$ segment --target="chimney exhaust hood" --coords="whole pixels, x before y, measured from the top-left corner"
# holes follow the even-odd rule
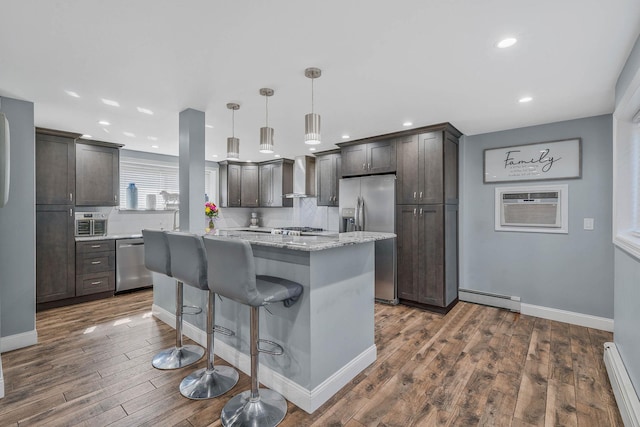
[[[316,178],[315,175],[315,157],[309,156],[298,156],[294,158],[293,173],[293,193],[285,194],[285,198],[315,197]]]

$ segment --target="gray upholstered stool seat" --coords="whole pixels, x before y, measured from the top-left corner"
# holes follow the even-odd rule
[[[163,350],[154,356],[152,360],[152,365],[158,369],[178,369],[196,362],[204,355],[204,349],[195,345],[183,345],[182,338],[183,296],[183,284],[179,279],[176,283],[176,343],[175,347]],[[169,277],[173,277],[171,266],[171,257],[166,232],[155,230],[150,230],[146,229],[142,231],[145,243],[145,265],[148,270],[160,273]]]
[[[283,420],[287,410],[287,403],[283,396],[274,391],[258,387],[258,355],[261,350],[259,346],[259,307],[273,303],[281,302],[288,307],[295,303],[302,294],[303,288],[300,284],[286,279],[272,276],[256,276],[252,249],[249,243],[241,240],[227,240],[208,235],[204,240],[207,255],[209,272],[209,286],[215,292],[242,304],[250,305],[250,344],[251,366],[251,389],[234,396],[224,407],[221,414],[222,426],[255,426],[274,427]],[[264,351],[275,355],[283,353],[281,352]],[[282,349],[277,343],[269,342],[271,344]]]
[[[213,338],[215,317],[215,293],[208,287],[207,272],[207,260],[202,239],[194,234],[179,232],[167,232],[167,236],[171,255],[171,270],[175,278],[186,284],[208,292],[207,321],[207,366],[192,373],[183,379],[180,385],[180,392],[185,397],[198,400],[211,398],[219,396],[230,390],[238,382],[239,374],[235,369],[227,366],[220,366],[214,367],[214,342]]]

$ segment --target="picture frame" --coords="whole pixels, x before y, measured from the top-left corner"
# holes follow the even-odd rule
[[[581,138],[567,139],[487,149],[484,150],[483,183],[504,182],[514,182],[540,180],[581,179],[582,166],[581,161],[581,149],[582,143]]]

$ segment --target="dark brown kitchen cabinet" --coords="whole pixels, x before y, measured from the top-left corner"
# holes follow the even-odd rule
[[[243,165],[241,172],[241,207],[259,207],[259,165]]]
[[[67,136],[42,133],[40,128],[36,130],[36,204],[75,204],[75,181],[76,177],[75,168],[75,139],[78,135],[71,134]]]
[[[74,208],[69,205],[36,205],[36,303],[39,304],[69,298],[75,296],[75,252],[74,229]]]
[[[293,161],[288,159],[280,159],[259,164],[259,185],[260,189],[259,204],[262,207],[293,207],[293,200],[288,198],[284,198],[283,195],[293,192]]]
[[[316,154],[317,201],[317,206],[338,206],[339,200],[339,180],[342,175],[341,168],[341,158],[340,150],[330,150],[328,151]]]
[[[458,211],[457,205],[401,205],[397,207],[396,220],[397,246],[397,273],[398,297],[401,303],[445,311],[457,301],[457,233]]]
[[[119,205],[119,146],[114,144],[83,141],[79,141],[76,145],[76,206],[115,206]]]
[[[396,171],[396,150],[394,141],[390,139],[385,140],[348,145],[341,148],[342,170],[342,176],[351,176],[390,173]]]
[[[406,136],[396,140],[398,169],[396,198],[398,204],[435,204],[440,203],[453,204],[458,202],[457,181],[458,145],[456,137],[445,131],[438,131]]]
[[[111,295],[115,292],[115,240],[111,239],[101,240],[78,242],[76,244],[76,267],[75,296],[82,296],[107,292]]]

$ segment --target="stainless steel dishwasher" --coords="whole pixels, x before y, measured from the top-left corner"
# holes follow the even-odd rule
[[[151,272],[146,269],[144,259],[144,240],[141,238],[128,238],[126,239],[120,239],[116,240],[116,293],[136,289],[154,286]]]

